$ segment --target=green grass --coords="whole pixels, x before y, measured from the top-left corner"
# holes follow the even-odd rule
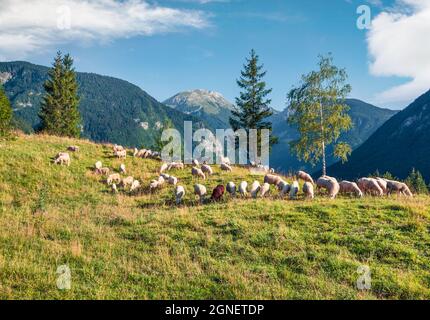
[[[90,169],[98,159],[111,168],[118,168],[121,161],[112,158],[109,146],[96,145],[89,142],[42,136],[19,136],[15,141],[0,141],[0,299],[430,299],[430,197],[408,199],[395,197],[382,199],[368,198],[362,200],[343,198],[332,201],[319,197],[314,201],[291,201],[272,198],[261,200],[226,198],[223,203],[199,205],[192,193],[193,180],[188,169],[174,172],[188,191],[184,206],[173,206],[173,187],[166,187],[155,194],[130,195],[126,194],[112,195],[100,177],[94,175]],[[129,158],[124,161],[130,174],[148,184],[160,166],[157,161]],[[209,191],[219,183],[261,180],[263,178],[250,176],[246,169],[235,168],[233,174],[221,173],[217,167],[216,172],[206,183]],[[49,159],[72,144],[80,145],[81,151],[72,155],[71,167],[54,166]],[[72,273],[72,290],[64,291],[56,289],[57,267],[66,264]],[[368,264],[372,273],[371,289],[363,291],[356,289],[357,267]]]

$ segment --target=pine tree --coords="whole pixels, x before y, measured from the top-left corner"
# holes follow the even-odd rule
[[[414,168],[413,168],[409,176],[405,181],[408,186],[412,189],[412,192],[419,194],[428,194],[428,189],[425,181],[423,177],[419,171]]]
[[[267,89],[266,84],[263,80],[267,72],[263,70],[264,66],[259,64],[259,57],[253,49],[250,53],[250,57],[246,59],[246,63],[244,66],[244,70],[241,71],[241,76],[237,83],[239,87],[243,90],[240,94],[240,97],[236,98],[236,105],[232,112],[232,117],[230,117],[230,124],[233,130],[244,129],[249,133],[250,128],[259,130],[264,129],[268,129],[272,133],[272,124],[265,119],[269,118],[273,113],[269,106],[272,101],[266,97],[272,92],[272,89]],[[277,138],[271,135],[270,138],[270,146],[277,143]],[[258,147],[261,143],[260,135],[258,135]]]
[[[336,143],[333,155],[344,162],[351,153],[351,147],[346,143],[338,141],[341,133],[352,128],[352,121],[347,112],[349,108],[345,103],[346,97],[351,90],[351,86],[346,84],[347,74],[344,69],[340,69],[333,64],[333,59],[331,55],[327,57],[320,57],[319,66],[319,70],[310,73],[302,76],[302,82],[297,88],[293,88],[288,95],[289,109],[289,115],[288,122],[297,128],[300,134],[300,138],[290,143],[292,151],[296,153],[299,159],[314,165],[322,159],[322,166],[323,174],[326,175],[326,149],[328,145]]]
[[[1,84],[0,85],[0,137],[2,137],[7,136],[11,128],[11,121],[13,113],[9,100]]]
[[[44,85],[46,93],[43,99],[41,109],[39,116],[41,119],[41,131],[45,132],[49,134],[61,136],[76,137],[80,137],[80,127],[81,119],[79,111],[79,98],[77,94],[78,86],[76,78],[76,74],[73,68],[73,59],[68,54],[63,57],[60,51],[58,52],[52,67],[48,73],[48,79]]]

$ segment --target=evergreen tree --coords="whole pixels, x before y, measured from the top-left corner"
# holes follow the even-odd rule
[[[345,162],[351,153],[351,147],[347,144],[343,142],[338,142],[341,132],[351,129],[352,125],[352,121],[347,112],[349,108],[345,103],[346,97],[351,90],[351,86],[345,83],[347,79],[346,71],[333,65],[333,59],[330,54],[328,57],[320,57],[319,66],[319,70],[302,76],[302,82],[297,88],[293,88],[288,95],[289,109],[289,115],[288,122],[297,128],[300,135],[299,139],[291,142],[290,145],[292,149],[297,155],[299,159],[314,165],[322,159],[323,170],[323,174],[326,175],[326,149],[329,144],[336,143],[334,150],[334,156]]]
[[[408,186],[412,189],[412,192],[419,194],[428,194],[428,189],[424,179],[420,172],[413,168],[409,176],[405,181]]]
[[[4,136],[8,135],[9,132],[11,127],[11,121],[13,113],[9,100],[1,84],[0,85],[0,137],[4,137]]]
[[[76,137],[80,137],[80,127],[81,119],[79,111],[79,106],[78,87],[75,70],[73,68],[73,59],[68,54],[63,57],[60,51],[58,52],[52,67],[48,73],[49,79],[45,82],[44,86],[46,93],[43,99],[41,109],[39,116],[41,119],[41,131],[51,134],[61,136]]]
[[[264,66],[259,64],[259,57],[254,50],[252,50],[249,58],[247,58],[239,80],[237,80],[237,84],[243,91],[240,92],[240,97],[236,98],[236,105],[230,118],[230,124],[233,130],[244,129],[249,133],[250,128],[259,130],[264,129],[268,129],[272,133],[272,124],[265,119],[269,118],[273,113],[269,106],[272,101],[266,97],[271,93],[272,89],[267,89],[266,84],[263,79],[267,72],[262,70]],[[277,143],[277,138],[271,135],[270,140],[270,146]],[[258,146],[261,146],[260,132],[258,130]]]

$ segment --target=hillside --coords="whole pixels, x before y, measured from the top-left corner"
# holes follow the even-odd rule
[[[279,200],[275,195],[263,200],[225,198],[222,203],[199,205],[192,194],[192,185],[197,181],[190,178],[189,169],[173,172],[187,189],[185,206],[173,206],[172,186],[151,195],[144,191],[137,195],[124,194],[112,195],[100,176],[94,175],[91,170],[96,160],[102,160],[105,166],[117,169],[121,162],[111,157],[111,148],[86,141],[43,136],[19,136],[13,141],[0,141],[0,299],[430,299],[429,273],[430,257],[428,226],[430,222],[430,197],[371,199],[341,198],[331,202],[319,196],[315,201],[298,201]],[[155,176],[160,162],[129,157],[124,161],[129,174],[142,181],[145,188]],[[260,180],[260,176],[250,176],[248,170],[235,168],[233,173],[222,173],[215,167],[215,174],[205,182],[209,190],[219,183]],[[81,150],[73,155],[70,168],[52,165],[50,158],[71,144],[80,146]],[[369,265],[372,277],[371,290],[357,291],[357,268],[364,264]],[[61,291],[56,288],[57,268],[66,264],[71,270],[71,291]]]
[[[428,134],[430,131],[430,90],[416,100],[409,106],[394,116],[375,132],[361,147],[354,151],[349,161],[343,165],[339,162],[328,169],[334,174],[347,178],[354,178],[359,176],[363,176],[373,173],[377,170],[382,173],[388,171],[402,179],[408,176],[413,167],[421,172],[426,180],[430,182],[430,147]]]
[[[132,146],[139,146],[143,144],[152,144],[154,136],[160,125],[164,124],[167,120],[171,120],[176,128],[183,132],[183,121],[192,120],[196,126],[206,126],[201,120],[168,107],[160,103],[138,87],[125,81],[110,77],[87,73],[77,73],[77,78],[79,85],[79,94],[81,98],[80,109],[83,120],[83,136],[97,142],[109,142]],[[18,127],[29,133],[39,126],[38,114],[41,100],[44,92],[43,85],[46,79],[48,68],[24,62],[10,62],[0,63],[0,81],[4,82],[4,86],[13,106],[15,118]]]
[[[179,93],[165,101],[164,104],[184,113],[193,115],[209,124],[213,128],[217,129],[230,128],[229,119],[231,115],[231,110],[235,107],[219,93],[206,90],[194,90]]]
[[[350,144],[353,149],[357,148],[364,142],[384,123],[394,115],[398,111],[380,108],[356,99],[347,99],[345,103],[350,107],[349,114],[354,125],[352,129],[346,133],[342,134],[340,139]],[[274,147],[271,156],[271,166],[284,172],[295,171],[300,168],[304,169],[311,172],[315,172],[319,170],[320,166],[313,167],[298,160],[295,155],[290,152],[289,142],[298,138],[298,133],[296,129],[287,124],[288,112],[288,108],[281,113],[274,115],[272,118],[274,133],[280,139],[280,143]],[[335,163],[337,160],[330,156],[327,160],[329,165]],[[329,149],[329,154],[332,155],[332,149]]]

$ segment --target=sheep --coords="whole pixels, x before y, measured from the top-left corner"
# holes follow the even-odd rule
[[[127,155],[127,151],[125,150],[119,150],[114,152],[114,156],[120,159],[124,158],[125,159]]]
[[[264,178],[264,183],[269,183],[270,185],[274,185],[276,186],[283,180],[278,176],[270,174],[267,174]]]
[[[119,151],[123,151],[125,150],[123,146],[119,145],[116,145],[116,143],[113,147],[113,151],[115,152]]]
[[[266,196],[265,195],[269,193],[270,191],[270,184],[266,183],[265,182],[261,188],[261,196],[262,198]]]
[[[339,183],[340,189],[340,193],[343,194],[354,194],[358,197],[361,198],[363,197],[363,193],[355,182],[345,181],[343,181]]]
[[[383,191],[384,194],[387,194],[387,182],[383,179],[378,177],[376,178],[375,178],[378,184]]]
[[[177,186],[175,193],[176,203],[178,205],[182,202],[184,197],[185,197],[185,188],[182,186]]]
[[[152,180],[150,184],[150,191],[153,192],[154,190],[159,188],[160,186],[160,185],[159,181],[155,180]]]
[[[275,169],[274,168],[270,168],[269,172],[270,174],[274,174],[275,173]]]
[[[284,198],[286,195],[290,193],[291,189],[291,185],[287,183],[284,181],[282,181],[278,186],[279,189],[280,187],[280,197]]]
[[[310,182],[305,182],[303,186],[303,191],[305,195],[306,198],[310,199],[314,199],[314,185]]]
[[[201,169],[205,174],[209,175],[213,175],[213,172],[212,168],[208,165],[205,164],[201,166]]]
[[[220,157],[221,163],[228,165],[231,165],[231,162],[229,158],[227,157],[222,156]]]
[[[173,162],[168,165],[167,171],[169,171],[173,169],[178,169],[183,170],[184,168],[184,164],[182,163]]]
[[[260,191],[261,187],[260,183],[258,181],[254,181],[252,185],[251,186],[250,195],[251,193],[252,198],[256,199],[259,191]]]
[[[358,186],[362,192],[364,194],[368,193],[369,194],[378,195],[376,196],[381,196],[385,195],[383,190],[380,186],[377,180],[373,178],[362,178],[358,180]]]
[[[112,192],[112,193],[117,194],[118,192],[118,190],[116,184],[112,184],[111,188]]]
[[[136,148],[134,148],[133,153],[133,157],[136,157],[138,154],[139,150]]]
[[[121,164],[119,170],[120,173],[125,174],[126,174],[126,168],[125,164]]]
[[[193,159],[192,163],[195,167],[199,167],[200,165],[199,161],[197,159]]]
[[[336,179],[325,176],[324,176],[320,178],[319,178],[316,183],[318,189],[324,188],[328,191],[330,199],[335,199],[340,190],[340,188],[339,184]]]
[[[139,181],[138,180],[134,180],[130,188],[130,192],[134,192],[138,190],[139,188],[140,190],[141,185]]]
[[[220,167],[222,171],[226,171],[231,172],[233,171],[231,166],[230,165],[225,163],[221,163]]]
[[[289,193],[289,185],[285,180],[281,179],[280,179],[279,183],[276,185],[275,185],[279,191],[285,190],[283,189],[287,187],[288,187],[287,193]],[[268,183],[269,185],[271,184],[269,183]]]
[[[96,174],[101,175],[105,175],[105,176],[109,175],[110,171],[110,169],[108,168],[99,168],[101,169],[96,169]]]
[[[167,182],[171,185],[172,185],[176,186],[178,182],[178,178],[177,178],[173,176],[169,176],[167,179]],[[164,177],[163,178],[164,180]]]
[[[303,180],[304,182],[308,182],[312,184],[314,184],[314,181],[311,176],[307,173],[303,171],[298,171],[297,174],[297,178]]]
[[[290,199],[296,199],[297,197],[297,195],[299,191],[299,185],[298,181],[294,181],[291,186],[289,196]]]
[[[160,168],[159,173],[162,174],[169,168],[169,164],[165,163],[164,162]]]
[[[101,161],[97,161],[94,166],[95,168],[95,170],[103,168],[101,167],[103,166]]]
[[[140,149],[142,150],[138,150],[136,154],[135,152],[135,157],[142,158],[148,158],[149,152],[148,154],[148,150],[144,149]],[[135,151],[136,153],[137,148]]]
[[[159,186],[162,186],[165,182],[166,181],[163,176],[159,176],[158,180],[155,180],[158,182]]]
[[[396,181],[390,180],[385,179],[385,180],[387,183],[387,189],[389,194],[393,193],[391,192],[395,192],[398,194],[402,194],[409,197],[413,197],[413,195],[408,186],[404,183]]]
[[[198,168],[194,167],[192,169],[192,176],[197,176],[195,177],[202,178],[204,181],[206,178],[206,177],[202,170]]]
[[[233,182],[229,182],[227,185],[227,189],[226,187],[228,193],[233,196],[236,194],[236,186]]]
[[[248,183],[246,181],[242,181],[239,186],[239,193],[244,197],[248,196],[247,195],[247,191]]]
[[[123,179],[122,180],[120,186],[124,189],[125,189],[129,186],[133,186],[132,185],[134,181],[134,178],[131,176],[128,177]]]
[[[194,194],[198,196],[200,200],[201,204],[203,202],[205,195],[206,197],[207,191],[206,187],[200,184],[196,184],[195,186],[194,184]]]
[[[218,185],[213,191],[211,198],[211,200],[216,201],[221,201],[223,196],[225,192],[225,189],[223,185]]]
[[[165,179],[163,180],[168,180],[170,177],[170,175],[168,174],[161,173],[163,174],[159,175]]]
[[[54,162],[56,164],[65,165],[70,166],[71,161],[70,156],[68,153],[59,153],[55,159]]]
[[[77,146],[70,146],[66,149],[69,151],[73,152],[77,152],[81,149]]]
[[[121,181],[121,176],[117,173],[115,174],[111,174],[107,179],[107,184],[110,185],[115,182],[116,183],[120,183]]]

